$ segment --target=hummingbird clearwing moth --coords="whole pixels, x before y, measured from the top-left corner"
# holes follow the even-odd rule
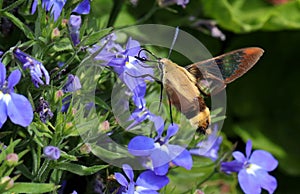
[[[192,126],[197,127],[197,131],[204,134],[209,134],[209,130],[207,130],[211,122],[210,115],[210,111],[204,100],[204,96],[213,95],[219,92],[226,87],[226,84],[230,83],[244,74],[251,68],[252,68],[262,55],[264,51],[260,48],[256,47],[252,47],[235,50],[207,60],[202,61],[183,67],[180,66],[166,58],[156,58],[161,72],[161,80],[158,80],[162,85],[166,92],[170,102],[172,104],[181,112],[183,113],[190,122]],[[148,59],[136,56],[137,59],[146,62]],[[222,77],[218,76],[221,72]],[[150,51],[149,53],[154,56]]]

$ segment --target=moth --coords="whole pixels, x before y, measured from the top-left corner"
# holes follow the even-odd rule
[[[227,84],[232,82],[244,74],[255,65],[264,52],[263,49],[256,47],[250,47],[232,51],[216,57],[189,65],[185,67],[182,67],[166,58],[156,58],[161,72],[161,78],[157,81],[162,84],[162,88],[164,88],[171,104],[175,106],[190,122],[192,126],[196,127],[198,132],[205,134],[209,134],[209,130],[207,130],[211,122],[210,111],[205,102],[204,97],[205,96],[213,95],[219,92],[225,88]],[[147,59],[139,55],[135,57],[143,62],[147,61]],[[149,50],[144,49],[152,55],[154,56]]]

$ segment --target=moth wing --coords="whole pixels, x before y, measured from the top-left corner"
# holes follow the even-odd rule
[[[226,87],[226,84],[230,83],[240,77],[253,67],[262,55],[264,51],[260,48],[256,47],[249,47],[251,48],[246,48],[235,50],[213,58],[195,63],[185,67],[192,75],[196,77],[197,81],[197,85],[200,89],[200,90],[204,87],[209,87],[208,94],[215,94],[219,92]]]

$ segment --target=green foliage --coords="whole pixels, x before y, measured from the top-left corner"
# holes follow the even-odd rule
[[[244,33],[259,30],[270,30],[274,31],[277,30],[296,29],[300,29],[299,15],[300,5],[298,0],[291,1],[287,3],[280,5],[273,5],[267,2],[262,0],[253,0],[249,1],[245,0],[215,0],[207,1],[203,0],[202,2],[205,15],[214,19],[225,29],[232,31],[236,33]]]

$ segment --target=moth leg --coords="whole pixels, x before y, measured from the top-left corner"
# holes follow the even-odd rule
[[[162,101],[163,89],[163,85],[162,82],[159,82],[160,86],[161,84],[160,97],[160,102],[159,105],[158,110],[159,112],[161,107]],[[170,101],[170,100],[169,99],[169,101]]]
[[[168,96],[169,106],[169,111],[171,123],[173,126],[173,120],[172,113],[172,109],[171,100],[169,95],[166,96]]]

